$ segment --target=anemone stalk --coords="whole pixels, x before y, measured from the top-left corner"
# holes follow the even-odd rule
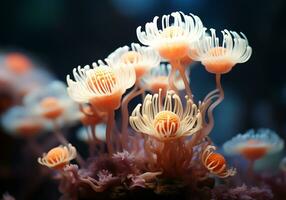
[[[191,141],[190,144],[191,147],[194,147],[196,144],[210,133],[214,126],[214,121],[213,110],[221,103],[224,98],[224,92],[221,83],[221,74],[216,74],[216,89],[210,92],[205,98],[203,102],[204,104],[205,102],[204,108],[205,109],[200,111],[202,111],[203,119],[204,126],[202,130],[195,135],[194,136]],[[213,99],[216,98],[218,99],[215,102],[211,103],[212,99]],[[206,114],[207,114],[208,120],[208,122],[205,121]],[[215,94],[218,93],[220,94]]]
[[[219,98],[212,104],[210,106],[207,112],[208,119],[208,123],[206,129],[203,130],[204,134],[204,136],[206,136],[210,133],[214,126],[214,121],[213,110],[223,101],[224,97],[224,91],[221,84],[221,74],[216,74],[216,85],[217,89],[219,92]]]
[[[176,70],[175,70],[172,66],[171,71],[168,78],[169,80],[169,85],[170,89],[174,91],[178,94],[178,90],[175,84],[174,83],[174,78]]]
[[[144,93],[145,89],[144,88],[140,88],[139,90],[139,84],[140,83],[136,82],[134,87],[131,92],[124,97],[122,102],[121,111],[122,122],[121,127],[122,139],[121,137],[122,143],[122,145],[124,149],[127,149],[128,147],[128,123],[129,115],[128,106],[129,102],[137,96]]]
[[[114,126],[114,122],[115,112],[116,111],[112,110],[108,112],[108,117],[106,129],[106,139],[107,149],[110,156],[112,156],[113,152],[112,135],[112,131]]]
[[[181,77],[184,83],[186,92],[190,99],[193,100],[193,97],[191,89],[185,73],[185,69],[181,64],[179,60],[174,60],[176,61],[170,61],[170,63],[172,67],[172,70],[174,67],[174,69],[179,71]]]

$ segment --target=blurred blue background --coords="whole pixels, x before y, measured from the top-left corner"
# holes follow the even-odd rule
[[[61,80],[65,81],[66,75],[71,73],[73,68],[79,65],[90,64],[96,60],[104,58],[119,46],[128,45],[133,42],[138,42],[136,35],[136,28],[152,20],[154,16],[168,14],[173,11],[181,11],[198,15],[206,27],[219,30],[228,29],[244,33],[248,38],[250,45],[253,49],[253,55],[247,63],[236,66],[231,73],[223,76],[223,85],[225,89],[225,101],[215,110],[216,124],[211,136],[216,144],[221,144],[239,132],[244,132],[249,129],[264,127],[273,129],[285,139],[286,127],[286,92],[285,65],[284,61],[286,41],[285,33],[286,1],[282,0],[241,0],[237,1],[221,0],[105,0],[98,1],[92,0],[79,1],[73,0],[10,0],[0,2],[0,51],[17,51],[31,54],[37,58],[43,63]],[[203,67],[198,64],[192,69],[191,84],[197,100],[201,98],[214,88],[214,77],[206,72]],[[5,135],[1,134],[0,141],[8,144],[15,145],[14,140]],[[4,154],[3,159],[11,160],[10,154]],[[0,193],[10,188],[8,184]],[[1,152],[7,152],[4,148]]]

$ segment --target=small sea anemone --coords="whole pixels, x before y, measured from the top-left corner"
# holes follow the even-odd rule
[[[224,157],[220,154],[218,153],[214,153],[214,152],[216,149],[216,147],[211,145],[208,145],[203,151],[201,158],[201,160],[206,168],[208,169],[210,173],[215,175],[221,178],[225,178],[230,176],[234,176],[236,173],[236,169],[233,168],[227,169],[226,161]]]
[[[172,91],[168,91],[166,95],[164,105],[162,103],[162,97],[161,93],[152,95],[148,94],[144,100],[143,105],[139,104],[133,111],[130,117],[130,123],[133,129],[140,133],[144,133],[160,140],[170,140],[182,137],[189,136],[195,133],[201,129],[202,125],[202,117],[200,112],[197,107],[190,98],[186,96],[186,106],[184,110],[181,100],[179,96]]]
[[[31,70],[31,68],[33,65],[29,58],[24,55],[20,53],[14,52],[15,53],[10,53],[5,56],[4,59],[4,63],[7,68],[13,73],[18,74],[23,74]]]
[[[157,66],[160,62],[160,57],[156,50],[150,47],[145,47],[140,45],[136,43],[132,43],[130,48],[127,46],[121,47],[119,48],[109,55],[107,59],[114,65],[118,65],[122,67],[134,67],[137,79],[138,80],[139,79],[145,74],[152,68]]]
[[[66,85],[59,81],[53,81],[48,85],[43,88],[33,91],[26,95],[24,99],[24,104],[28,107],[30,107],[32,112],[33,112],[37,115],[50,120],[59,120],[66,124],[74,122],[79,120],[80,112],[77,104],[71,100],[67,94],[66,89]]]
[[[29,109],[23,106],[16,106],[14,107],[13,107],[4,114],[1,120],[3,126],[7,131],[15,136],[25,137],[29,136],[33,136],[43,132],[51,128],[51,124],[50,124],[43,119],[35,115],[33,115]]]
[[[75,159],[77,155],[76,148],[74,147],[70,144],[69,144],[65,146],[61,145],[52,149],[47,153],[44,153],[42,157],[40,158],[38,158],[38,162],[42,165],[44,165],[50,168],[57,169],[63,169],[71,160]]]
[[[150,46],[158,50],[162,57],[168,60],[175,60],[183,58],[187,55],[190,49],[190,44],[195,41],[199,40],[203,34],[205,30],[201,21],[199,17],[191,14],[187,15],[181,12],[174,12],[169,15],[163,15],[162,20],[162,27],[158,26],[157,22],[159,18],[158,16],[154,17],[153,22],[146,23],[145,27],[145,31],[141,31],[141,25],[137,29],[137,36],[139,40],[142,44]]]
[[[124,92],[129,88],[133,86],[135,82],[136,78],[134,69],[131,67],[116,67],[109,64],[104,64],[101,60],[97,63],[99,64],[93,63],[93,68],[87,65],[83,68],[79,67],[74,69],[73,73],[75,81],[71,80],[69,74],[67,77],[68,88],[68,92],[71,98],[75,101],[81,103],[90,103],[94,107],[102,111],[113,110],[117,109],[120,105],[120,101]]]
[[[169,77],[171,70],[171,65],[169,64],[160,64],[160,66],[154,68],[148,73],[144,76],[142,78],[141,85],[145,88],[151,91],[153,92],[151,93],[159,93],[160,88],[162,91],[163,96],[165,95],[170,86],[169,85]],[[178,73],[176,73],[174,79],[174,84],[178,90],[182,90],[186,88],[182,79]]]
[[[257,187],[253,187],[247,186],[244,184],[241,186],[229,188],[229,186],[223,185],[218,186],[213,189],[212,192],[212,200],[269,200],[274,199],[274,196],[270,188],[266,187],[267,186]]]
[[[43,109],[43,113],[42,113],[45,118],[51,119],[55,119],[62,115],[62,114],[64,111],[64,110],[58,99],[54,97],[47,97],[43,99],[42,99],[40,103],[40,107]]]
[[[243,63],[247,61],[250,57],[252,53],[252,48],[248,45],[248,41],[245,35],[241,33],[242,37],[237,33],[233,31],[224,30],[222,33],[223,35],[222,44],[219,43],[219,39],[216,35],[215,29],[210,29],[211,35],[205,34],[202,40],[195,43],[196,54],[193,55],[193,59],[197,60],[202,62],[208,72],[218,74],[223,74],[228,72],[232,69],[235,64],[239,63]]]
[[[263,157],[268,154],[272,154],[278,152],[282,150],[284,146],[284,143],[282,139],[273,131],[269,129],[259,129],[256,133],[253,129],[248,131],[244,134],[239,134],[228,141],[223,145],[223,148],[226,154],[233,155],[237,154],[242,156],[249,160],[254,161]]]

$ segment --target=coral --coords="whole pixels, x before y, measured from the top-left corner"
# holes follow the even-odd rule
[[[219,186],[213,189],[212,192],[212,199],[217,200],[269,200],[273,199],[273,195],[270,189],[266,187],[251,187],[244,185],[241,186],[232,188],[228,188],[227,186]]]
[[[262,174],[258,177],[258,181],[263,183],[267,185],[272,191],[274,195],[274,199],[281,200],[285,199],[286,193],[285,189],[286,185],[286,176],[285,172],[282,171],[275,174],[264,173]]]

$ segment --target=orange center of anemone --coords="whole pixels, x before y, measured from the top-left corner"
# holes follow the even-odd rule
[[[208,167],[213,168],[213,172],[214,171],[222,170],[222,168],[226,163],[226,161],[224,157],[220,154],[216,153],[212,153],[207,159],[206,161],[206,165],[211,165]]]
[[[46,160],[51,164],[58,164],[54,167],[56,168],[60,168],[59,166],[63,167],[63,166],[67,164],[68,152],[69,151],[65,148],[61,147],[55,147],[48,152],[46,156]]]
[[[62,114],[64,110],[60,104],[58,99],[54,97],[46,97],[40,102],[40,106],[42,107],[44,111],[43,112],[43,116],[49,119],[53,119],[58,117]]]
[[[228,58],[222,56],[225,56],[227,52],[227,49],[222,47],[216,47],[211,49],[210,49],[208,53],[209,58],[206,58],[208,59],[202,61],[202,62],[206,68],[207,71],[211,73],[220,74],[228,73],[232,68],[235,64]]]
[[[22,74],[26,72],[30,69],[32,65],[29,59],[25,56],[19,53],[12,53],[8,55],[7,55],[5,59],[5,62],[8,68],[15,73]]]
[[[248,140],[244,146],[239,149],[241,150],[239,150],[241,154],[242,155],[249,160],[250,160],[254,161],[259,159],[266,155],[269,148],[269,147],[260,141],[258,140],[250,139],[252,140]]]
[[[189,44],[188,42],[184,40],[183,35],[184,35],[184,31],[182,28],[174,26],[170,26],[161,31],[161,36],[162,38],[169,39],[169,41],[163,43],[158,46],[158,50],[161,56],[166,59],[171,60],[177,60],[183,58],[188,54],[189,48]],[[180,37],[181,35],[181,39]]]
[[[88,84],[93,90],[98,91],[101,93],[111,93],[112,91],[112,89],[116,83],[116,79],[114,71],[109,67],[99,67],[93,70],[88,79]]]
[[[170,111],[160,111],[155,117],[154,122],[154,126],[157,132],[158,133],[163,135],[163,137],[172,137],[176,136],[176,134],[180,126],[180,119],[178,115]]]
[[[89,99],[90,104],[96,108],[97,109],[104,112],[117,109],[120,105],[120,103],[122,95],[122,90],[119,88],[115,90],[116,80],[117,82],[116,77],[114,72],[112,68],[108,67],[98,67],[92,71],[92,74],[89,74],[88,80],[88,84],[92,90],[102,95],[96,96],[98,95],[96,95]]]

